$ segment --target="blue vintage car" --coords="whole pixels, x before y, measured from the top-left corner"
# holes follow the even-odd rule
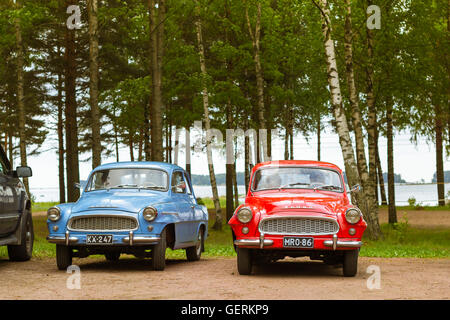
[[[204,242],[208,234],[208,215],[206,207],[198,204],[189,177],[181,167],[161,162],[119,162],[99,166],[91,172],[81,197],[76,203],[61,204],[49,209],[47,213],[48,218],[47,222],[49,232],[48,241],[56,244],[56,260],[59,270],[65,270],[72,262],[72,257],[86,257],[92,254],[104,254],[107,260],[118,260],[122,253],[132,254],[140,258],[151,257],[153,270],[163,270],[165,266],[165,256],[166,248],[186,250],[187,261],[199,260],[204,247]]]

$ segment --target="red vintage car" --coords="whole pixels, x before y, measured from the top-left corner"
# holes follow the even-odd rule
[[[359,185],[347,191],[344,181],[342,171],[334,164],[316,161],[293,161],[272,161],[258,164],[252,169],[248,192],[244,203],[238,207],[228,223],[232,229],[234,243],[237,253],[238,273],[245,275],[251,274],[253,265],[262,261],[270,262],[287,257],[297,257],[308,256],[313,260],[321,260],[328,264],[343,264],[343,276],[356,276],[359,250],[362,244],[361,238],[367,226],[359,209],[350,203],[348,193],[359,191]]]

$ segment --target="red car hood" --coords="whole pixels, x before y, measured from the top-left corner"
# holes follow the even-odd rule
[[[296,215],[300,211],[309,212],[315,212],[335,215],[339,210],[339,208],[344,206],[344,195],[341,193],[332,194],[318,191],[302,192],[282,192],[268,192],[255,195],[255,193],[251,199],[251,204],[259,208],[264,209],[266,214],[275,214],[283,212],[283,214],[288,214],[291,212]]]

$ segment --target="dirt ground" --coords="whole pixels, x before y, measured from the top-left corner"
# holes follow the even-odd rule
[[[57,270],[54,259],[34,260],[24,263],[13,263],[6,260],[0,260],[0,299],[192,299],[196,300],[209,299],[216,300],[237,299],[282,299],[286,300],[301,299],[450,299],[450,259],[360,258],[358,275],[352,278],[342,277],[342,269],[304,258],[286,259],[280,262],[256,267],[252,276],[240,276],[237,271],[235,258],[203,259],[197,262],[189,262],[181,260],[169,260],[164,272],[151,271],[150,260],[122,259],[117,262],[108,262],[103,259],[74,259],[74,263],[80,267],[80,289],[67,289],[67,282],[71,283],[71,274]],[[367,273],[367,268],[372,265],[378,266],[380,271],[380,289],[368,289],[367,282],[372,273]]]
[[[360,257],[358,274],[352,278],[343,277],[341,268],[326,265],[308,258],[286,259],[279,262],[255,267],[252,276],[240,276],[237,271],[236,258],[210,258],[195,262],[189,262],[182,260],[168,260],[165,272],[151,271],[151,260],[139,260],[127,255],[116,262],[108,262],[103,258],[74,259],[73,263],[80,267],[80,289],[68,289],[67,282],[72,283],[71,274],[57,270],[55,258],[36,259],[23,263],[15,263],[0,258],[0,299],[189,299],[199,300],[210,299],[214,300],[233,299],[281,299],[285,300],[302,299],[450,299],[450,259],[374,258]],[[418,227],[450,227],[450,213],[445,211],[409,211],[407,215],[410,225]],[[372,272],[368,272],[369,265],[379,267],[380,273],[380,288],[369,289],[367,284],[373,277]],[[387,223],[387,210],[380,210],[380,223]],[[398,216],[400,221],[402,214],[400,209]]]

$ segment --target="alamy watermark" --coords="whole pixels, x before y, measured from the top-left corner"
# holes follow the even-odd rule
[[[366,24],[368,29],[372,30],[375,29],[381,29],[381,10],[379,6],[375,5],[371,5],[367,8],[366,13],[371,16],[368,16],[367,19]]]
[[[81,289],[81,271],[78,265],[72,265],[67,268],[67,273],[71,275],[67,278],[66,285],[67,289],[72,290],[77,289],[77,290]]]
[[[366,273],[371,274],[367,280],[366,285],[369,290],[380,289],[381,289],[381,270],[379,266],[375,265],[371,265],[367,267],[366,272]]]
[[[66,22],[67,28],[70,30],[76,29],[80,29],[81,27],[81,11],[79,5],[69,5],[66,11],[67,14],[71,14],[68,18]]]

